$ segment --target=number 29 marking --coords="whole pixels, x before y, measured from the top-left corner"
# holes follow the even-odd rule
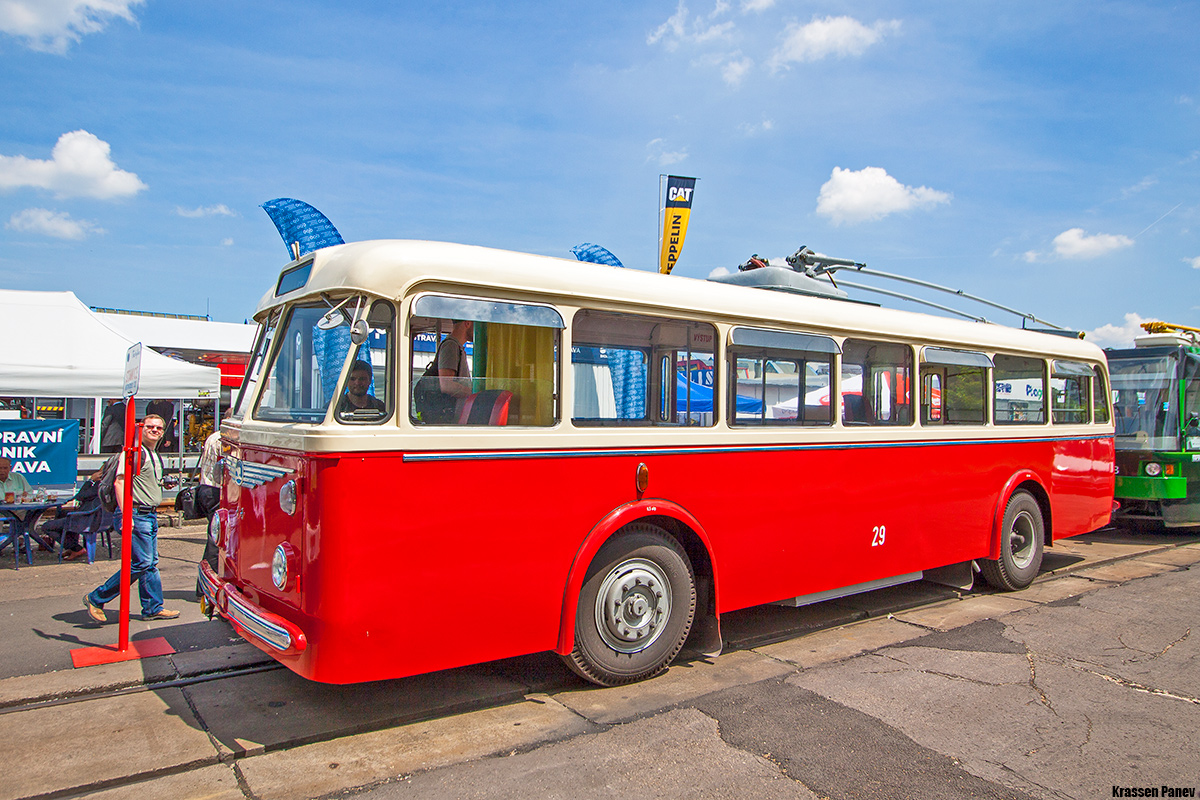
[[[873,527],[873,532],[872,547],[880,546],[884,545],[886,536],[886,530],[885,526],[882,525]]]

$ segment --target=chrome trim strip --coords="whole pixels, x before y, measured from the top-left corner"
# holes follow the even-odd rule
[[[452,452],[406,453],[402,456],[405,462],[429,462],[463,460],[502,460],[628,456],[675,455],[690,455],[731,453],[779,452],[821,450],[852,450],[886,448],[1021,444],[1112,439],[1110,433],[1097,435],[1000,439],[966,439],[881,442],[837,442],[800,445],[741,445],[662,448],[630,448],[520,451]]]
[[[251,462],[227,456],[226,465],[228,472],[235,483],[244,488],[254,488],[286,475],[294,473],[293,469]]]
[[[234,595],[227,595],[227,609],[230,617],[236,621],[244,628],[255,635],[267,644],[280,651],[285,651],[290,648],[292,643],[290,633],[285,629],[266,620],[240,602]]]

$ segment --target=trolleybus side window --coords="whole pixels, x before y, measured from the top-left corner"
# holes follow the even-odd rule
[[[558,354],[561,348],[562,317],[553,307],[512,302],[429,294],[415,298],[409,323],[412,371],[410,377],[410,417],[415,424],[552,426],[559,418]]]
[[[847,339],[842,344],[841,379],[840,387],[843,425],[909,425],[913,423],[912,402],[910,386],[913,373],[912,349],[906,345],[858,339]]]
[[[577,313],[573,322],[572,373],[574,395],[573,422],[579,425],[622,425],[627,426],[675,424],[711,426],[714,422],[713,406],[716,389],[714,363],[715,327],[710,324],[647,316],[583,310]]]
[[[1005,355],[996,355],[994,361],[994,419],[996,424],[1042,424],[1046,421],[1044,389],[1045,383],[1045,365],[1042,359]]]
[[[366,316],[366,339],[358,344],[346,372],[344,383],[336,407],[335,418],[342,423],[379,423],[391,417],[394,380],[392,362],[395,307],[388,301],[379,300],[372,304]]]
[[[823,336],[736,326],[730,332],[729,362],[732,375],[730,382],[734,389],[730,418],[731,424],[786,425],[831,425],[830,396],[833,355],[841,350],[833,339]]]
[[[362,297],[331,302],[309,303],[292,307],[286,312],[284,325],[254,413],[254,419],[279,422],[319,423],[323,421],[337,392],[342,372],[352,348],[351,331],[354,309],[366,302]]]
[[[1093,366],[1092,390],[1093,406],[1093,422],[1098,423],[1106,423],[1110,421],[1112,405],[1112,397],[1107,385],[1104,372],[1100,366]]]
[[[1076,424],[1089,422],[1091,401],[1090,395],[1093,373],[1089,365],[1077,362],[1056,359],[1052,363],[1051,389],[1052,421],[1059,424]]]
[[[922,394],[921,398],[922,424],[928,425],[951,424],[984,424],[986,420],[986,397],[987,371],[992,365],[991,359],[982,353],[933,347],[925,347],[922,353]]]

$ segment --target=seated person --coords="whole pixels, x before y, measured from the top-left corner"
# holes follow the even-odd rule
[[[76,560],[87,553],[80,542],[80,533],[70,528],[71,514],[85,514],[95,509],[99,505],[98,488],[102,471],[98,471],[89,476],[73,498],[76,507],[74,511],[69,511],[59,508],[54,519],[44,522],[41,526],[41,544],[53,550],[54,536],[62,536],[63,557],[68,560]]]
[[[23,474],[11,472],[11,460],[6,457],[0,457],[0,501],[9,502],[20,502],[22,494],[31,494],[33,490]],[[7,497],[10,492],[14,498],[10,501]]]
[[[359,410],[374,410],[383,413],[386,409],[386,405],[377,398],[366,392],[372,381],[372,366],[365,361],[359,360],[352,365],[350,375],[348,379],[346,393],[338,403],[337,412],[339,416],[349,414]]]

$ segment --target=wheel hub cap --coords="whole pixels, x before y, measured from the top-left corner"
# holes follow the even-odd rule
[[[670,585],[663,570],[656,563],[643,559],[631,559],[618,565],[605,578],[597,595],[595,613],[597,628],[603,641],[614,650],[624,653],[636,653],[648,647],[659,638],[671,612]]]

